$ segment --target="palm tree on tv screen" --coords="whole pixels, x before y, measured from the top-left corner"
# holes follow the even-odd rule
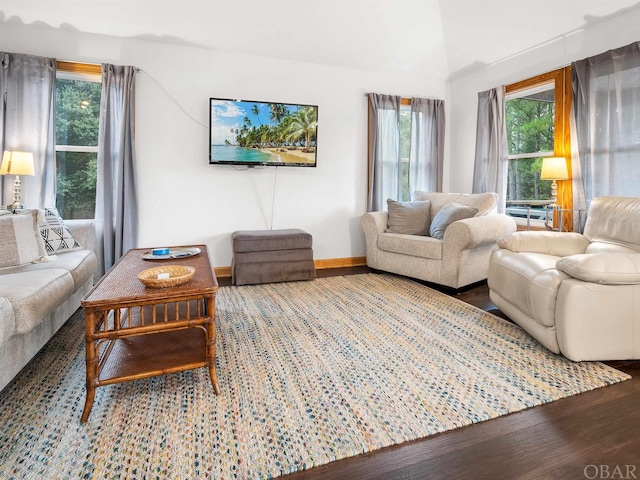
[[[261,125],[262,125],[262,122],[259,115],[261,113],[257,104],[254,104],[251,110],[251,113],[256,116]]]
[[[289,129],[289,137],[294,144],[299,138],[304,138],[305,144],[305,150],[310,150],[312,138],[315,133],[317,124],[317,116],[315,108],[307,106],[304,106],[291,116],[292,120]]]
[[[283,104],[275,104],[271,103],[273,104],[269,104],[270,115],[270,119],[272,123],[279,124],[289,113],[288,108]]]

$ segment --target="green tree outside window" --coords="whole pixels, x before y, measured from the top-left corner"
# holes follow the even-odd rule
[[[551,198],[550,182],[540,181],[540,174],[543,157],[538,154],[544,152],[554,153],[554,126],[555,104],[553,98],[553,89],[527,97],[510,99],[505,102],[508,148],[508,155],[516,158],[509,158],[507,192],[507,200],[546,200]]]
[[[97,166],[97,153],[101,87],[101,83],[78,80],[72,80],[57,78],[56,83],[55,113],[56,145],[56,206],[64,219],[93,218],[95,213]]]

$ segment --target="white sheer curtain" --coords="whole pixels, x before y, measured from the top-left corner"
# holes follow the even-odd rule
[[[400,111],[401,97],[397,96],[369,93],[369,134],[368,143],[369,187],[367,207],[367,211],[377,211],[386,209],[386,198],[401,200],[402,190],[402,178],[400,146]]]
[[[35,176],[21,176],[22,186],[20,200],[28,209],[55,205],[55,177],[54,94],[56,70],[56,59],[22,54],[6,53],[0,52],[0,158],[5,150],[32,151],[34,159]],[[0,199],[4,205],[13,201],[13,183],[16,178],[12,175],[2,176],[0,183]]]
[[[472,193],[496,192],[499,196],[497,209],[499,213],[505,213],[508,164],[506,137],[506,126],[504,116],[504,91],[502,87],[478,93],[478,104],[476,146]]]
[[[577,148],[573,155],[572,170],[574,201],[574,209],[587,209],[592,198],[605,195],[622,196],[640,196],[640,41],[629,45],[572,63],[573,112],[572,125],[573,141]]]
[[[433,192],[441,192],[443,184],[445,117],[444,100],[417,98],[411,98],[411,138],[409,168],[409,191],[413,192],[417,190]]]
[[[135,68],[130,66],[119,66],[102,64],[102,83],[97,182],[96,217],[97,237],[102,250],[104,270],[108,270],[124,253],[136,246],[138,234],[138,212],[135,171],[134,132],[135,106]]]

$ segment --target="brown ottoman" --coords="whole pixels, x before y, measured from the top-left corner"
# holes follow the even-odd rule
[[[308,233],[299,229],[281,229],[275,230],[237,231],[232,234],[233,259],[232,264],[232,284],[240,285],[305,280],[313,280],[315,276],[315,268],[313,259],[312,236]]]

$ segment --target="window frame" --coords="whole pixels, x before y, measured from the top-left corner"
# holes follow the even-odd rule
[[[571,102],[572,98],[571,75],[571,67],[567,66],[505,86],[505,96],[551,83],[554,83],[555,103],[554,132],[554,149],[553,156],[560,156],[566,159],[569,176],[568,180],[558,180],[558,206],[566,212],[562,217],[562,231],[571,231],[573,225],[572,210],[573,202],[571,156],[570,123]],[[557,214],[555,216],[553,225],[557,227]]]

